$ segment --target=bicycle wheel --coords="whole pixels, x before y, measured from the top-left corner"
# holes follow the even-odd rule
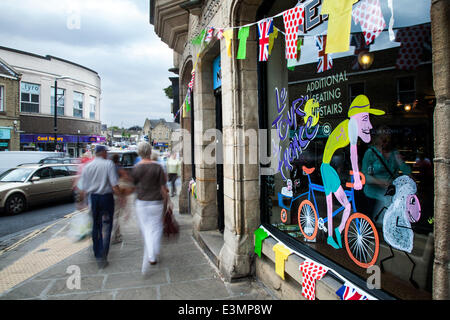
[[[318,218],[316,210],[313,204],[309,200],[305,199],[301,203],[298,209],[298,222],[300,230],[306,239],[311,240],[315,239],[318,229]]]
[[[283,208],[281,211],[280,217],[282,222],[285,223],[287,222],[287,213],[286,209]]]
[[[357,265],[363,268],[367,268],[375,264],[378,257],[379,249],[379,239],[377,231],[372,221],[366,216],[360,213],[353,213],[346,222],[345,231],[345,244],[348,255]]]

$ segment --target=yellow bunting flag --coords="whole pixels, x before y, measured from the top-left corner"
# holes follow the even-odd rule
[[[351,25],[352,5],[359,0],[324,0],[320,14],[324,15],[328,14],[328,20],[327,41],[325,51],[326,54],[337,52],[344,52],[349,50],[349,41]]]
[[[273,251],[275,252],[275,270],[278,275],[284,280],[285,280],[284,272],[285,268],[285,261],[291,253],[291,251],[283,245],[280,242],[273,247]]]
[[[278,37],[278,29],[275,27],[273,27],[273,31],[274,32],[270,33],[269,38],[269,55],[270,55],[274,44],[274,40]]]
[[[228,56],[231,57],[231,41],[233,38],[233,29],[228,29],[223,32],[223,37],[224,37],[226,42],[227,52]]]

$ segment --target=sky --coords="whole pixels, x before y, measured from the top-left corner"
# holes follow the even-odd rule
[[[0,46],[12,48],[40,55],[50,55],[79,64],[96,71],[100,75],[102,88],[101,103],[101,122],[109,126],[113,125],[126,128],[136,125],[143,126],[146,118],[155,119],[163,118],[170,122],[174,120],[170,112],[171,101],[162,90],[171,84],[168,78],[176,75],[167,70],[173,67],[173,51],[155,34],[153,25],[149,24],[149,0],[0,0]]]

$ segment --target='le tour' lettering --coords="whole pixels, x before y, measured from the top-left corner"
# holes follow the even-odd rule
[[[278,170],[281,174],[284,180],[286,180],[283,170],[292,170],[293,168],[291,164],[295,159],[299,157],[308,146],[311,140],[315,138],[319,129],[319,125],[313,126],[313,114],[308,115],[300,108],[308,101],[308,97],[302,97],[293,101],[292,105],[286,116],[282,116],[287,104],[286,101],[287,95],[285,87],[279,93],[278,88],[275,88],[276,99],[278,115],[272,123],[272,127],[276,128],[280,141],[286,140],[289,136],[289,130],[292,128],[295,132],[289,145],[286,149],[282,150],[281,146],[278,146]],[[300,126],[297,132],[297,124],[296,115],[298,115],[304,119],[307,115],[307,119],[305,125]]]

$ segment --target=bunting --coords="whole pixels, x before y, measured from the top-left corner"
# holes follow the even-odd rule
[[[205,41],[205,42],[209,43],[212,40],[213,36],[214,28],[212,27],[210,27],[207,32],[206,34]]]
[[[247,41],[249,34],[249,26],[240,28],[238,33],[239,45],[236,59],[245,59],[246,57],[246,51]]]
[[[355,7],[352,14],[355,24],[360,24],[366,41],[367,45],[371,44],[379,35],[383,30],[386,26],[385,22],[380,5],[379,0],[361,0]]]
[[[326,49],[325,51],[327,40],[327,36],[325,35],[323,36],[317,36],[316,39],[316,45],[319,51],[318,52],[318,59],[317,72],[320,73],[331,69],[333,65],[332,60],[332,58],[327,54],[326,53]]]
[[[233,29],[229,29],[225,31],[223,31],[222,36],[225,38],[227,51],[228,57],[231,57],[231,41],[233,38]]]
[[[270,43],[270,36],[273,32],[274,30],[273,23],[273,19],[268,19],[257,23],[259,24],[258,25],[259,45],[259,61],[267,61],[270,53],[269,47]],[[273,47],[273,43],[272,41],[272,45]]]
[[[321,15],[328,14],[328,27],[327,31],[328,39],[328,44],[325,49],[326,54],[338,52],[344,52],[349,50],[349,40],[351,27],[352,5],[359,0],[324,0],[321,10]]]
[[[303,25],[304,17],[304,8],[299,6],[298,6],[284,12],[283,14],[283,18],[285,29],[286,35],[285,33],[286,49],[286,59],[297,59],[297,41],[299,26]]]
[[[285,268],[285,261],[291,253],[291,251],[281,243],[277,243],[273,248],[274,253],[275,251],[275,270],[278,275],[284,280],[285,280],[284,272]]]
[[[358,34],[353,34],[351,40],[350,45],[355,47],[354,53],[355,57],[352,63],[352,69],[355,70],[359,70],[362,68],[361,67],[358,60],[358,55],[361,53],[365,52],[369,52],[369,47],[366,43],[364,36],[362,33],[356,33]]]

